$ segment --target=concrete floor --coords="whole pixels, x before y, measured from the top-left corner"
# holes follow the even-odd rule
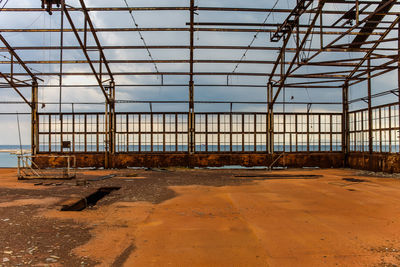
[[[126,183],[135,190],[144,184],[146,180],[153,186],[167,181],[168,197],[147,199],[134,197],[136,191],[114,192],[102,200],[93,208],[78,212],[59,212],[60,203],[71,197],[77,197],[82,188],[66,183],[60,186],[35,186],[31,181],[23,182],[15,180],[16,170],[0,170],[0,188],[8,193],[0,198],[0,226],[3,230],[0,246],[7,246],[10,251],[23,251],[25,247],[7,238],[7,224],[1,224],[5,213],[11,220],[19,221],[18,214],[7,214],[7,210],[28,207],[34,212],[31,216],[52,221],[56,225],[68,224],[64,232],[73,232],[75,227],[88,234],[87,238],[75,237],[73,246],[52,251],[58,254],[53,266],[74,266],[79,262],[85,266],[175,266],[394,266],[400,266],[400,179],[391,178],[363,177],[358,171],[337,169],[315,170],[297,170],[275,171],[271,174],[310,175],[323,175],[316,179],[270,179],[261,176],[272,173],[265,171],[195,170],[177,169],[171,172],[135,171],[136,177],[120,175],[108,180],[107,185]],[[30,256],[22,253],[20,257],[3,254],[10,261],[2,263],[0,250],[0,266],[14,266],[17,261]],[[42,250],[32,262],[38,266],[45,263],[49,256]],[[85,175],[105,175],[113,171],[86,171]],[[56,228],[50,231],[50,238],[43,234],[43,238],[52,245],[51,237],[61,230]],[[167,194],[163,191],[152,190],[149,194]],[[29,234],[29,225],[24,227],[24,233]],[[234,177],[238,175],[249,175],[258,177]],[[359,180],[347,181],[342,178],[354,178]],[[92,187],[101,185],[93,182]]]

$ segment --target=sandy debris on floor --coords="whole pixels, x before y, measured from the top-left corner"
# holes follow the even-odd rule
[[[298,169],[268,172],[264,170],[194,170],[190,169],[144,170],[91,170],[79,172],[80,177],[90,181],[84,186],[78,186],[72,181],[17,181],[15,169],[0,169],[0,248],[0,266],[187,266],[321,266],[394,266],[400,264],[400,212],[398,197],[400,190],[400,179],[376,177],[368,173],[345,169],[307,170]],[[80,211],[60,211],[61,207],[86,197],[103,187],[121,187],[97,201],[96,205]]]

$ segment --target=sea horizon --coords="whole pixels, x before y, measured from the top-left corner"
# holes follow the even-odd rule
[[[31,145],[14,145],[0,145],[0,168],[13,168],[18,166],[18,160],[17,156],[22,148],[24,154],[30,154]],[[244,148],[240,145],[232,145],[232,153],[239,152],[250,152],[266,153],[266,145],[257,145],[254,151],[254,145],[245,145]],[[126,153],[128,151],[132,153],[139,153],[139,146],[130,145],[129,148],[125,146],[117,146],[117,153]],[[287,145],[275,145],[274,149],[276,153],[281,153],[283,152],[290,153],[290,148],[296,149],[296,147]],[[330,146],[321,145],[320,150],[318,146],[311,146],[308,147],[310,152],[324,152],[329,153]],[[202,153],[206,152],[206,146],[200,145],[196,145],[195,148],[196,152]],[[163,145],[153,145],[153,152],[158,152],[163,153]],[[140,150],[145,153],[151,151],[151,146],[147,145],[141,145]],[[214,145],[208,145],[208,152],[212,153],[218,151],[218,146]],[[184,152],[188,149],[187,145],[179,145],[176,152]],[[298,152],[307,152],[307,145],[296,146]],[[220,152],[230,152],[230,146],[220,145]],[[175,144],[173,147],[165,146],[166,153],[170,153],[175,151]],[[341,146],[333,147],[333,152],[337,152],[341,151]],[[96,152],[96,146],[89,148],[88,152]],[[382,150],[388,152],[389,152],[389,146],[383,146]],[[392,153],[398,153],[398,147],[394,148],[393,149]],[[104,151],[104,146],[99,147],[100,152]],[[379,147],[374,145],[374,151],[378,151]],[[76,152],[84,152],[80,149],[76,149]],[[60,152],[58,151],[52,147],[53,152]],[[364,147],[364,150],[367,151],[368,147]],[[64,151],[68,153],[70,152]]]

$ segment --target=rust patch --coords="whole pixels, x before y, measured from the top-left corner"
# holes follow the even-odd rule
[[[197,167],[216,167],[237,165],[249,167],[258,166],[268,166],[276,160],[276,155],[271,155],[264,153],[228,153],[210,154],[202,153],[191,155],[184,153],[148,153],[146,154],[120,154],[110,155],[110,159],[113,168],[142,167]],[[280,158],[274,166],[282,166],[298,168],[304,167],[339,168],[344,166],[344,155],[341,153],[289,153]],[[104,167],[104,153],[75,153],[77,161],[77,167],[93,167],[100,168]],[[42,167],[59,167],[59,163],[51,158],[42,157],[37,159]]]
[[[348,159],[348,165],[350,168],[366,170],[377,172],[400,173],[400,154],[388,153],[375,153],[371,154],[365,153],[350,153]]]

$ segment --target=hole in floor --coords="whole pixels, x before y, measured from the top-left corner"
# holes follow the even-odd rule
[[[359,182],[359,183],[363,182],[367,182],[366,180],[354,178],[342,178],[342,180],[349,182]]]
[[[270,179],[317,179],[323,177],[322,175],[301,175],[281,174],[260,174],[258,175],[236,175],[233,177],[240,178],[244,178],[261,179],[265,180]]]
[[[98,201],[108,195],[113,191],[119,190],[121,188],[119,187],[101,187],[95,192],[86,197],[79,200],[70,205],[66,205],[61,208],[61,211],[81,211],[88,207],[91,207],[96,205]]]

